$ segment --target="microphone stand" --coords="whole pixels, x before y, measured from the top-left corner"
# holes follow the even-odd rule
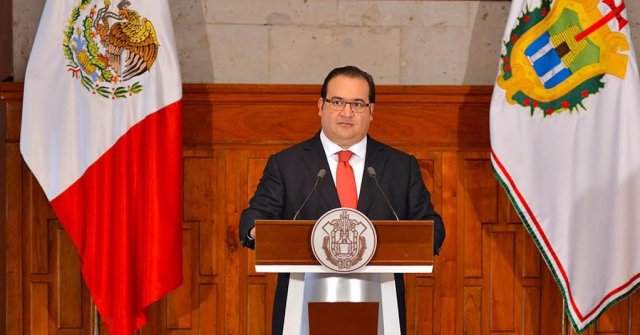
[[[368,166],[367,171],[369,175],[374,181],[380,194],[381,194],[387,205],[392,212],[397,221],[400,221],[398,216],[396,212],[382,189],[376,177],[376,172],[374,168],[373,167],[369,167]]]
[[[320,169],[317,174],[315,182],[313,187],[311,191],[304,200],[300,207],[299,208],[296,212],[292,220],[296,220],[296,219],[300,212],[306,204],[310,197],[316,189],[319,182],[320,181],[324,178],[326,174],[326,170],[324,169]]]

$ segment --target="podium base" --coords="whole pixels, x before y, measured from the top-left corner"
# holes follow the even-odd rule
[[[400,334],[400,328],[395,283],[393,273],[351,273],[347,274],[333,273],[291,273],[288,291],[283,333],[287,335],[309,335],[309,303],[368,302],[378,303],[377,321],[377,335],[383,335]]]
[[[378,334],[378,324],[379,304],[375,302],[336,302],[332,303],[322,302],[308,302],[309,324],[309,335],[374,335]]]

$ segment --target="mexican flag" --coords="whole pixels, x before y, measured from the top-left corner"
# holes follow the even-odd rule
[[[631,293],[640,283],[640,85],[636,60],[631,40],[624,1],[618,0],[513,0],[505,31],[499,73],[491,102],[491,154],[494,171],[539,249],[558,284],[564,299],[568,316],[575,330],[581,333],[613,304]]]
[[[181,82],[169,8],[166,0],[90,0],[58,1],[50,0],[46,2],[29,61],[25,81],[20,147],[25,161],[39,182],[61,223],[75,244],[82,262],[82,276],[110,334],[131,334],[147,322],[147,307],[178,286],[182,280],[182,248],[181,231],[182,215]]]

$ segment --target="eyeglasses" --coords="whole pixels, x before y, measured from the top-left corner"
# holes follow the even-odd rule
[[[371,104],[360,101],[355,101],[351,102],[342,100],[337,98],[329,99],[324,98],[323,100],[328,103],[331,110],[336,111],[340,111],[344,110],[345,106],[349,103],[351,110],[355,113],[361,113],[365,111]]]

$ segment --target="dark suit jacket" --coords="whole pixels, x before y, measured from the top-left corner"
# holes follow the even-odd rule
[[[269,158],[262,177],[248,208],[243,211],[240,221],[240,240],[245,247],[254,249],[254,242],[247,237],[256,219],[292,219],[305,198],[312,189],[319,170],[324,169],[328,172],[296,219],[303,220],[316,220],[329,210],[340,207],[339,199],[318,132],[313,138],[277,153]],[[445,231],[441,217],[434,210],[431,199],[422,179],[418,163],[414,157],[376,141],[368,137],[364,174],[359,196],[357,209],[373,220],[395,220],[393,214],[377,189],[375,183],[366,172],[368,166],[375,169],[378,181],[401,220],[434,220],[434,254],[437,254],[444,239]],[[279,274],[273,312],[272,330],[274,335],[282,333],[289,275]],[[396,281],[402,333],[405,334],[406,324],[404,293],[404,283],[402,275],[397,274]]]

